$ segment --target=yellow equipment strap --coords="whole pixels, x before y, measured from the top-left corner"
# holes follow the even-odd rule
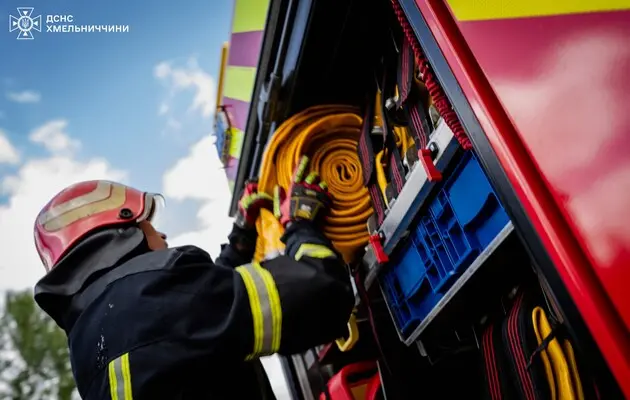
[[[541,351],[540,355],[544,366],[545,372],[551,391],[551,400],[584,400],[583,390],[572,347],[569,341],[565,339],[553,338],[548,344],[546,349]],[[546,315],[544,310],[540,307],[536,307],[532,312],[532,320],[536,337],[539,345],[542,345],[544,340],[552,333],[552,328]]]
[[[376,154],[375,159],[375,164],[377,180],[378,185],[381,192],[386,205],[388,207],[387,192],[386,194],[387,184],[388,184],[382,159],[385,152],[385,150],[382,150]]]

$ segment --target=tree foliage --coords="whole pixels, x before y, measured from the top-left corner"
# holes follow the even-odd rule
[[[65,333],[35,303],[32,292],[28,290],[21,292],[7,292],[4,301],[4,309],[0,318],[0,400],[72,400],[75,389],[69,358]]]

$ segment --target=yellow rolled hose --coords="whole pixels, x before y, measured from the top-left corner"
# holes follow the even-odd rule
[[[366,222],[373,212],[368,191],[362,180],[362,167],[356,151],[361,131],[362,119],[354,107],[339,105],[322,105],[309,108],[293,116],[280,125],[270,140],[263,156],[259,178],[259,191],[272,195],[276,183],[288,190],[294,170],[303,154],[311,158],[310,170],[318,172],[320,176],[327,184],[333,199],[332,206],[323,226],[323,232],[328,237],[347,263],[354,261],[357,252],[367,244],[369,234],[366,227]],[[259,234],[254,260],[260,261],[271,255],[276,253],[285,246],[279,241],[284,230],[271,211],[262,210],[256,226]]]
[[[549,342],[546,349],[541,352],[541,358],[543,362],[545,373],[547,379],[551,390],[550,397],[553,400],[583,400],[584,396],[583,389],[578,370],[572,346],[568,340],[555,338]],[[532,318],[535,334],[539,345],[541,345],[547,336],[551,334],[552,330],[551,326],[544,310],[540,307],[536,307],[532,312]]]

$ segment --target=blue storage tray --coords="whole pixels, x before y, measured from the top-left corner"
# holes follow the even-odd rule
[[[406,337],[417,327],[450,288],[458,275],[462,273],[501,231],[509,221],[508,217],[474,154],[468,151],[463,155],[458,164],[448,178],[438,186],[434,197],[421,211],[407,241],[393,257],[386,272],[381,275],[380,282],[399,330]]]

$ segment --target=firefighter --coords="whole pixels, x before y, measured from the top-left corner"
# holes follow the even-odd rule
[[[304,157],[297,168],[291,187],[285,192],[277,189],[275,198],[256,191],[256,182],[249,182],[245,188],[233,229],[215,263],[206,252],[195,246],[168,247],[164,236],[152,226],[161,197],[108,181],[89,181],[70,186],[55,196],[37,216],[34,233],[36,246],[47,273],[35,286],[35,300],[67,334],[73,373],[81,398],[90,400],[275,399],[270,384],[258,357],[275,353],[290,355],[343,336],[354,302],[349,276],[341,257],[317,227],[332,201],[325,184],[313,173],[304,178],[308,160]],[[252,261],[257,235],[254,225],[261,208],[273,208],[285,229],[282,239],[286,246],[284,254],[260,264]]]

